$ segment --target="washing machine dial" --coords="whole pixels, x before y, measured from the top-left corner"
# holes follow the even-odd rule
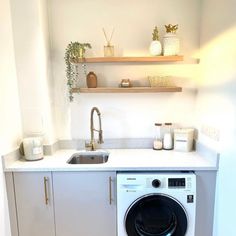
[[[161,181],[157,179],[155,179],[152,181],[152,185],[155,189],[156,188],[160,187],[161,183]]]

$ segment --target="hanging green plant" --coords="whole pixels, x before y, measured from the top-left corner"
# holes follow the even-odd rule
[[[72,42],[68,44],[65,53],[65,58],[64,56],[66,67],[66,74],[68,90],[69,94],[69,98],[70,102],[72,102],[74,98],[73,96],[72,89],[75,85],[79,78],[78,66],[79,64],[77,63],[81,62],[81,60],[82,58],[83,60],[86,49],[87,48],[91,48],[91,44],[87,43]],[[83,69],[86,77],[87,74],[86,69],[86,64],[82,64]]]

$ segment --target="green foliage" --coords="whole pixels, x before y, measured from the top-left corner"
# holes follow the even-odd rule
[[[91,48],[91,45],[88,43],[86,43],[72,42],[68,44],[68,45],[65,52],[65,58],[64,56],[66,67],[66,72],[67,84],[69,91],[69,98],[70,102],[72,102],[74,97],[73,96],[72,89],[79,76],[78,72],[76,68],[76,63],[79,63],[79,60],[84,58],[84,53],[85,55],[86,48]],[[83,64],[84,71],[86,74],[85,65],[85,64]]]
[[[158,29],[156,25],[153,31],[152,36],[153,41],[159,40]]]

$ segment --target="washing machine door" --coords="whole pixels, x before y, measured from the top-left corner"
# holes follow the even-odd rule
[[[126,213],[125,218],[125,223],[126,231],[128,236],[184,236],[186,232],[187,228],[187,216],[185,211],[182,205],[175,199],[167,195],[159,194],[150,194],[142,197],[136,200],[129,208]]]

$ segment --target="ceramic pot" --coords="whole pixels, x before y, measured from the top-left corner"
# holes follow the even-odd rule
[[[177,37],[175,33],[168,33],[164,36],[163,41],[163,55],[166,56],[170,56],[179,55],[180,47],[180,41],[178,37]]]
[[[156,56],[161,55],[162,51],[162,47],[160,42],[161,41],[155,40],[151,42],[149,49],[149,51],[151,55]]]
[[[95,73],[93,72],[89,72],[86,78],[87,86],[89,88],[96,88],[97,86],[97,77]]]

